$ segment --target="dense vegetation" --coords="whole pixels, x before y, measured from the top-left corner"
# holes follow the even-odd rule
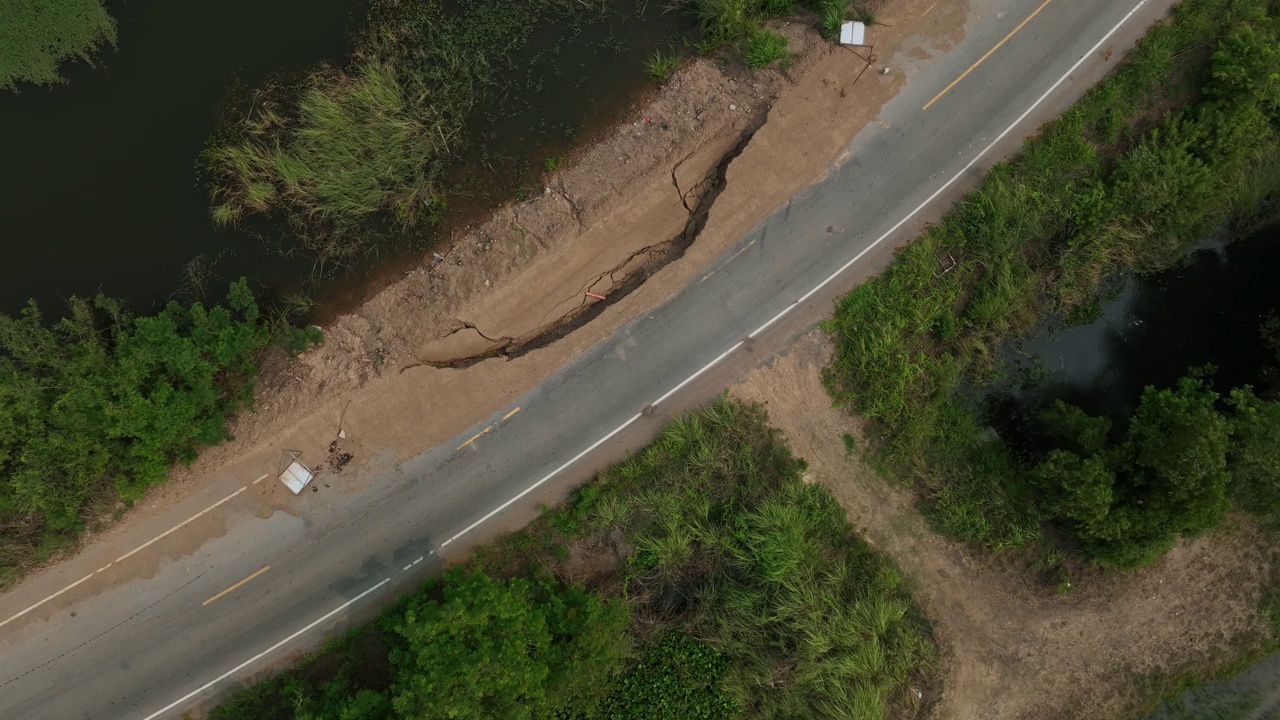
[[[243,279],[231,286],[227,306],[171,303],[160,313],[149,317],[133,317],[118,303],[101,295],[92,301],[72,298],[69,314],[50,327],[33,303],[16,318],[0,315],[0,528],[0,586],[8,583],[27,567],[81,532],[86,515],[104,510],[103,502],[138,499],[146,488],[164,480],[174,461],[191,462],[198,447],[225,440],[227,417],[250,401],[258,354],[269,340],[269,331]]]
[[[1045,515],[1073,529],[1089,555],[1107,563],[1129,567],[1145,565],[1172,547],[1179,537],[1194,535],[1217,526],[1227,512],[1230,493],[1272,518],[1280,515],[1280,402],[1260,400],[1248,387],[1235,390],[1228,401],[1232,410],[1225,412],[1219,397],[1198,373],[1184,377],[1174,389],[1147,387],[1122,436],[1116,438],[1107,418],[1093,416],[1060,401],[1042,411],[1039,418],[1040,447],[1049,448],[1027,475]]]
[[[62,62],[73,57],[92,63],[94,54],[104,45],[114,46],[116,42],[116,23],[106,11],[101,0],[0,0],[0,90],[15,90],[21,81],[42,85],[63,82],[58,67]]]
[[[577,492],[571,502],[499,544],[480,549],[469,570],[454,569],[387,613],[378,628],[360,631],[293,671],[243,692],[214,714],[218,718],[508,717],[631,718],[884,718],[890,704],[913,707],[918,697],[911,690],[934,655],[926,629],[896,571],[854,535],[842,510],[824,489],[801,480],[803,465],[782,446],[759,408],[723,401],[671,424],[652,447],[611,468]],[[617,547],[634,548],[623,565],[590,579],[595,593],[554,579],[571,552],[591,552],[610,536]],[[390,663],[387,673],[362,671],[379,663]],[[512,578],[493,581],[484,570]]]
[[[1276,432],[1274,405],[1244,396],[1232,397],[1233,416],[1207,388],[1192,379],[1174,389],[1149,390],[1125,434],[1107,441],[1097,422],[1058,408],[1056,422],[1078,424],[1050,457],[1023,457],[984,435],[985,422],[961,388],[991,376],[995,347],[1049,315],[1086,320],[1095,309],[1100,279],[1119,271],[1149,271],[1170,266],[1209,229],[1258,206],[1280,183],[1280,137],[1276,130],[1280,64],[1277,23],[1266,0],[1187,0],[1175,8],[1173,21],[1154,28],[1119,69],[1025,146],[1019,159],[999,166],[946,219],[904,250],[882,276],[842,298],[826,328],[838,345],[827,375],[835,399],[872,419],[887,465],[912,477],[923,490],[924,510],[942,532],[997,548],[1023,545],[1040,537],[1042,519],[1074,528],[1089,553],[1101,560],[1132,566],[1150,560],[1178,536],[1203,530],[1218,522],[1231,475],[1258,487],[1276,482],[1271,457],[1242,460]]]

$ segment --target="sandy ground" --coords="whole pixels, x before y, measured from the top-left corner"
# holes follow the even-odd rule
[[[809,462],[812,480],[830,488],[861,533],[893,559],[913,582],[915,596],[932,622],[942,652],[941,685],[934,693],[931,717],[937,720],[1004,720],[1113,717],[1133,706],[1136,677],[1213,664],[1225,654],[1270,632],[1256,608],[1268,568],[1266,541],[1246,517],[1230,517],[1223,531],[1181,543],[1156,565],[1134,573],[1086,573],[1073,593],[1061,595],[1027,568],[1027,558],[991,556],[945,539],[931,531],[914,505],[914,492],[877,475],[856,453],[847,455],[841,435],[862,436],[856,418],[833,407],[821,384],[821,373],[832,347],[819,330],[799,338],[786,353],[756,370],[730,392],[740,399],[765,403],[773,424],[783,430],[792,451]]]

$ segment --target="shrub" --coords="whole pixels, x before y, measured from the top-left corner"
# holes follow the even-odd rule
[[[549,717],[571,709],[587,713],[603,699],[609,679],[618,672],[629,650],[626,607],[616,602],[603,602],[579,588],[562,586],[551,580],[531,581],[519,578],[504,581],[458,568],[430,581],[387,626],[398,638],[390,656],[395,670],[392,690],[394,710],[402,717],[443,717],[478,720]]]

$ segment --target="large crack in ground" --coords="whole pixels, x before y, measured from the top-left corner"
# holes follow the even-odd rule
[[[683,229],[673,237],[637,250],[616,266],[591,278],[577,297],[583,298],[580,305],[555,321],[519,338],[488,336],[473,323],[461,320],[459,332],[468,328],[485,340],[501,344],[487,351],[454,359],[422,362],[405,367],[402,371],[421,365],[445,368],[465,368],[490,358],[503,357],[513,358],[554,343],[593,320],[611,305],[625,298],[661,269],[683,257],[705,227],[712,207],[726,185],[726,169],[743,151],[764,122],[763,113],[761,121],[753,125],[720,159],[715,166],[689,188],[681,188],[677,174],[682,164],[692,157],[692,153],[674,165],[671,172],[673,186],[689,216]],[[589,298],[586,294],[607,277],[612,285],[604,300]],[[616,277],[642,257],[646,259],[620,279]]]

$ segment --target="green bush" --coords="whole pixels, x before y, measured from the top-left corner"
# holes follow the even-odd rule
[[[1227,511],[1228,458],[1232,422],[1216,408],[1218,397],[1201,378],[1188,376],[1172,389],[1146,388],[1123,440],[1110,445],[1105,435],[1110,423],[1059,403],[1045,418],[1050,424],[1049,438],[1063,444],[1032,469],[1033,482],[1043,491],[1043,504],[1050,516],[1067,521],[1083,541],[1086,552],[1103,562],[1126,567],[1144,566],[1169,549],[1179,537],[1197,534],[1216,526]]]
[[[883,718],[890,701],[907,702],[907,682],[932,660],[932,647],[897,571],[856,537],[842,509],[825,489],[802,481],[803,465],[780,444],[760,408],[721,400],[702,412],[672,422],[651,447],[600,475],[601,492],[586,520],[585,532],[607,532],[618,527],[636,549],[628,563],[627,595],[646,599],[647,611],[677,621],[729,659],[723,682],[730,697],[752,717]]]
[[[84,508],[112,487],[125,500],[137,499],[150,486],[163,481],[174,461],[191,462],[199,446],[218,443],[227,437],[226,418],[250,402],[258,354],[269,340],[269,332],[243,279],[231,286],[228,306],[171,303],[152,317],[131,317],[118,302],[99,296],[93,302],[72,298],[70,314],[49,328],[33,303],[16,318],[0,315],[0,518],[4,523],[4,572],[11,573],[32,557],[16,548],[36,546],[50,534],[74,534],[80,530]]]
[[[47,85],[64,81],[58,66],[64,61],[74,57],[92,64],[94,56],[103,45],[115,46],[117,37],[115,20],[106,12],[102,0],[3,0],[0,4],[0,89],[16,90],[19,82]]]
[[[519,578],[504,581],[458,568],[430,581],[386,627],[398,637],[390,656],[394,669],[392,692],[394,709],[400,717],[492,720],[553,717],[567,711],[590,712],[602,699],[629,651],[626,607],[617,602],[604,602],[579,588],[562,586],[551,580],[531,581]]]
[[[760,408],[721,400],[703,411],[672,422],[652,446],[604,472],[565,503],[501,543],[480,548],[469,569],[453,569],[383,615],[382,638],[392,662],[388,680],[355,683],[358,639],[347,637],[298,668],[242,692],[213,714],[220,720],[291,718],[288,707],[306,707],[316,719],[341,720],[363,691],[371,708],[390,697],[389,718],[561,718],[567,720],[662,718],[721,720],[733,717],[884,720],[890,705],[913,708],[917,700],[909,687],[924,682],[935,652],[925,624],[896,570],[854,535],[842,509],[825,489],[802,480],[803,463],[790,455]],[[570,543],[591,555],[605,537],[635,550],[621,569],[591,579],[616,597],[612,601],[543,576]],[[496,580],[478,570],[487,565],[515,578]],[[627,659],[633,636],[642,649],[638,658]],[[318,664],[339,669],[316,673]]]

